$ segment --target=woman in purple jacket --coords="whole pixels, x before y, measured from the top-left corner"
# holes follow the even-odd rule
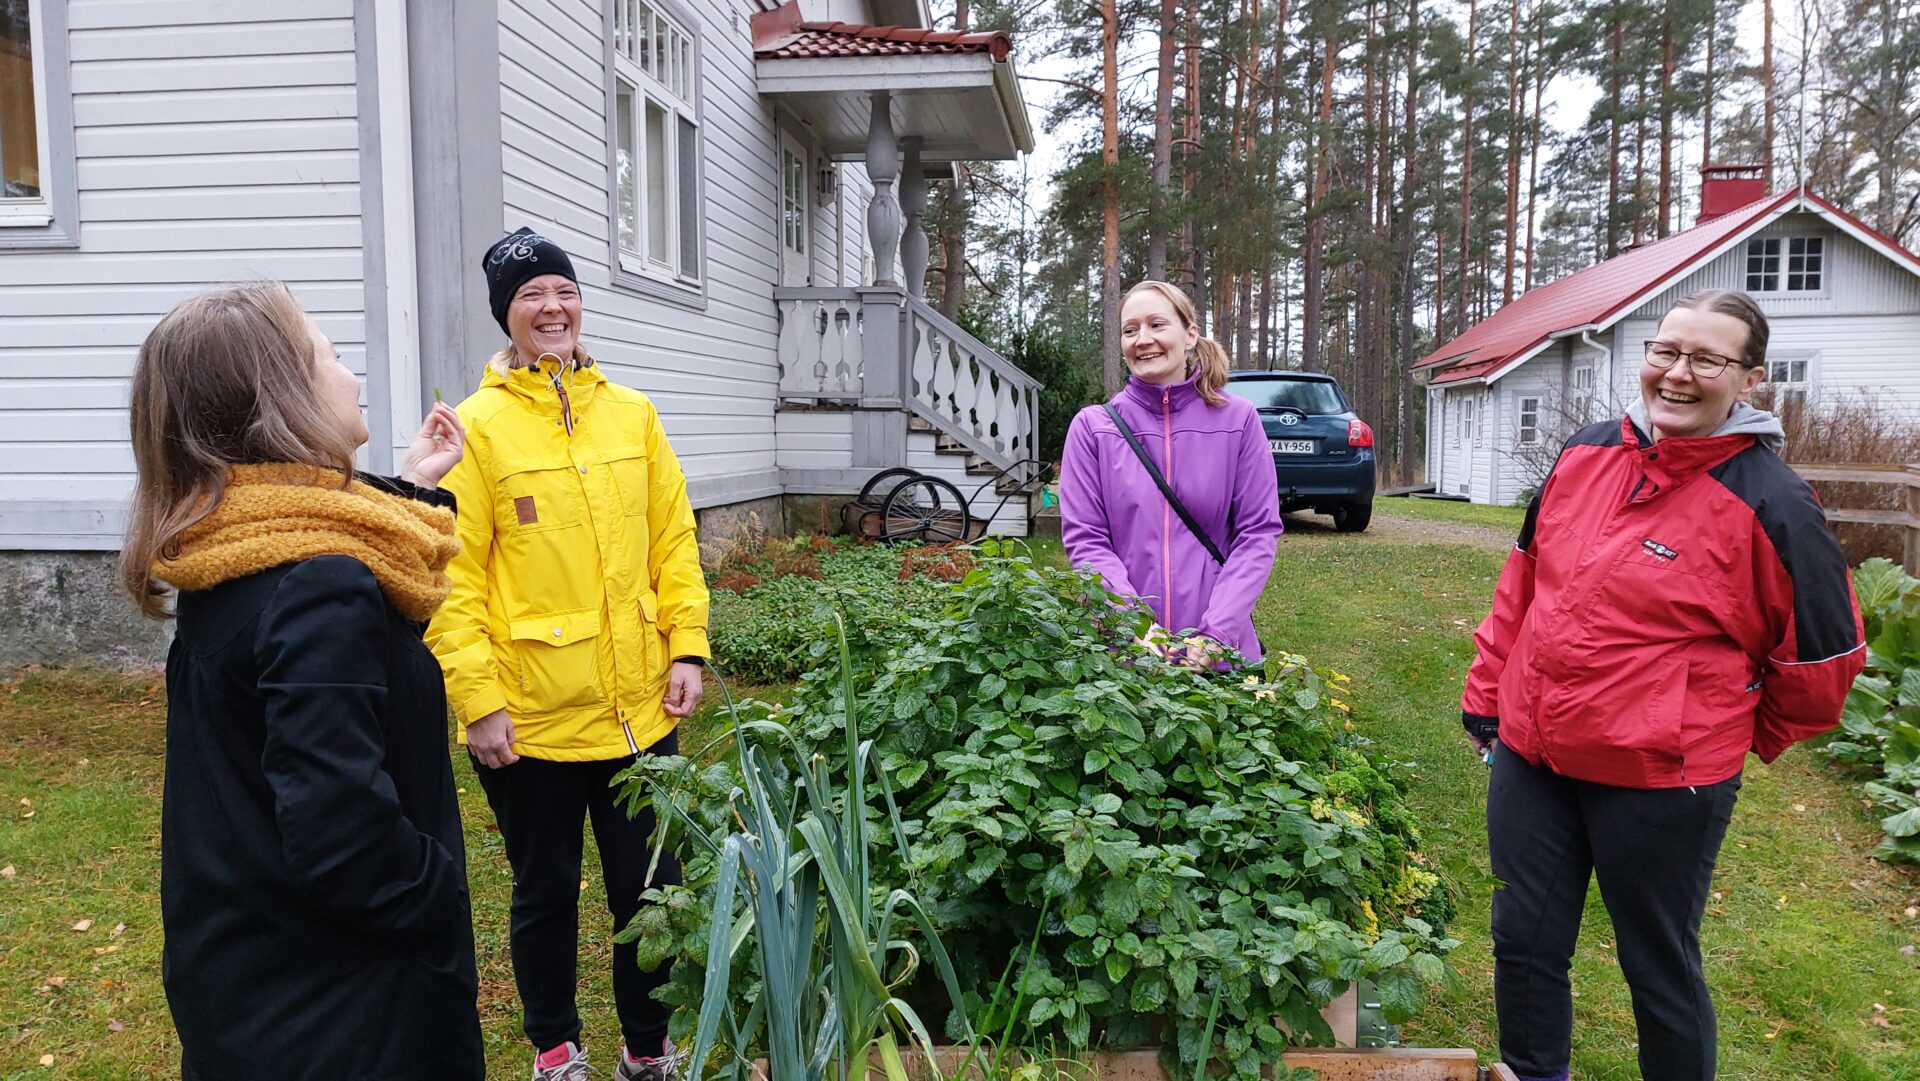
[[[1108,590],[1145,599],[1160,628],[1229,646],[1254,663],[1263,652],[1252,623],[1252,610],[1270,574],[1282,525],[1271,448],[1253,404],[1223,393],[1229,363],[1220,345],[1199,333],[1193,306],[1182,290],[1163,282],[1145,280],[1128,291],[1121,309],[1121,346],[1132,377],[1110,403],[1085,407],[1072,421],[1065,443],[1060,489],[1063,539],[1072,566],[1098,572]],[[1128,431],[1193,521],[1191,529],[1127,440]],[[1184,657],[1196,665],[1210,663],[1210,648],[1188,648]]]

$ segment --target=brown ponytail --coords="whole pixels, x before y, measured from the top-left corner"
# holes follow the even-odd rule
[[[1195,384],[1196,390],[1208,404],[1217,406],[1226,402],[1222,391],[1227,381],[1229,361],[1224,349],[1214,339],[1201,335],[1187,356],[1189,377],[1197,369],[1200,374]],[[1132,287],[1122,299],[1121,306],[1138,293],[1149,290],[1157,292],[1169,302],[1182,322],[1183,329],[1197,326],[1196,310],[1184,291],[1169,283],[1155,280],[1144,280]]]

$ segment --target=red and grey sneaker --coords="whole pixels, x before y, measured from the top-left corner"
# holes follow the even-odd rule
[[[658,1057],[635,1056],[623,1043],[614,1075],[616,1081],[680,1081],[686,1056],[669,1041],[663,1041]]]
[[[591,1071],[585,1051],[576,1042],[568,1041],[556,1047],[540,1053],[536,1057],[530,1081],[591,1081]]]

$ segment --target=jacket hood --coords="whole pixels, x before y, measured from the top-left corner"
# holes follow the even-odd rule
[[[1708,438],[1731,435],[1752,435],[1763,446],[1777,454],[1783,454],[1785,443],[1784,427],[1776,415],[1743,402],[1737,402],[1728,417]],[[1650,416],[1644,401],[1637,400],[1628,405],[1627,416],[1640,432],[1651,432]]]

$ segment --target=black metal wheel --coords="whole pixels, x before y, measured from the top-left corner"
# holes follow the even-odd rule
[[[914,540],[934,544],[960,542],[970,539],[971,520],[967,504],[957,488],[946,480],[921,474],[896,486],[888,495],[882,508],[880,540],[891,542]]]
[[[883,483],[890,480],[894,482],[889,488],[896,487],[903,480],[917,475],[918,471],[905,467],[892,467],[874,474],[865,484],[856,498],[857,503],[878,507],[885,497],[874,494],[881,490]]]

